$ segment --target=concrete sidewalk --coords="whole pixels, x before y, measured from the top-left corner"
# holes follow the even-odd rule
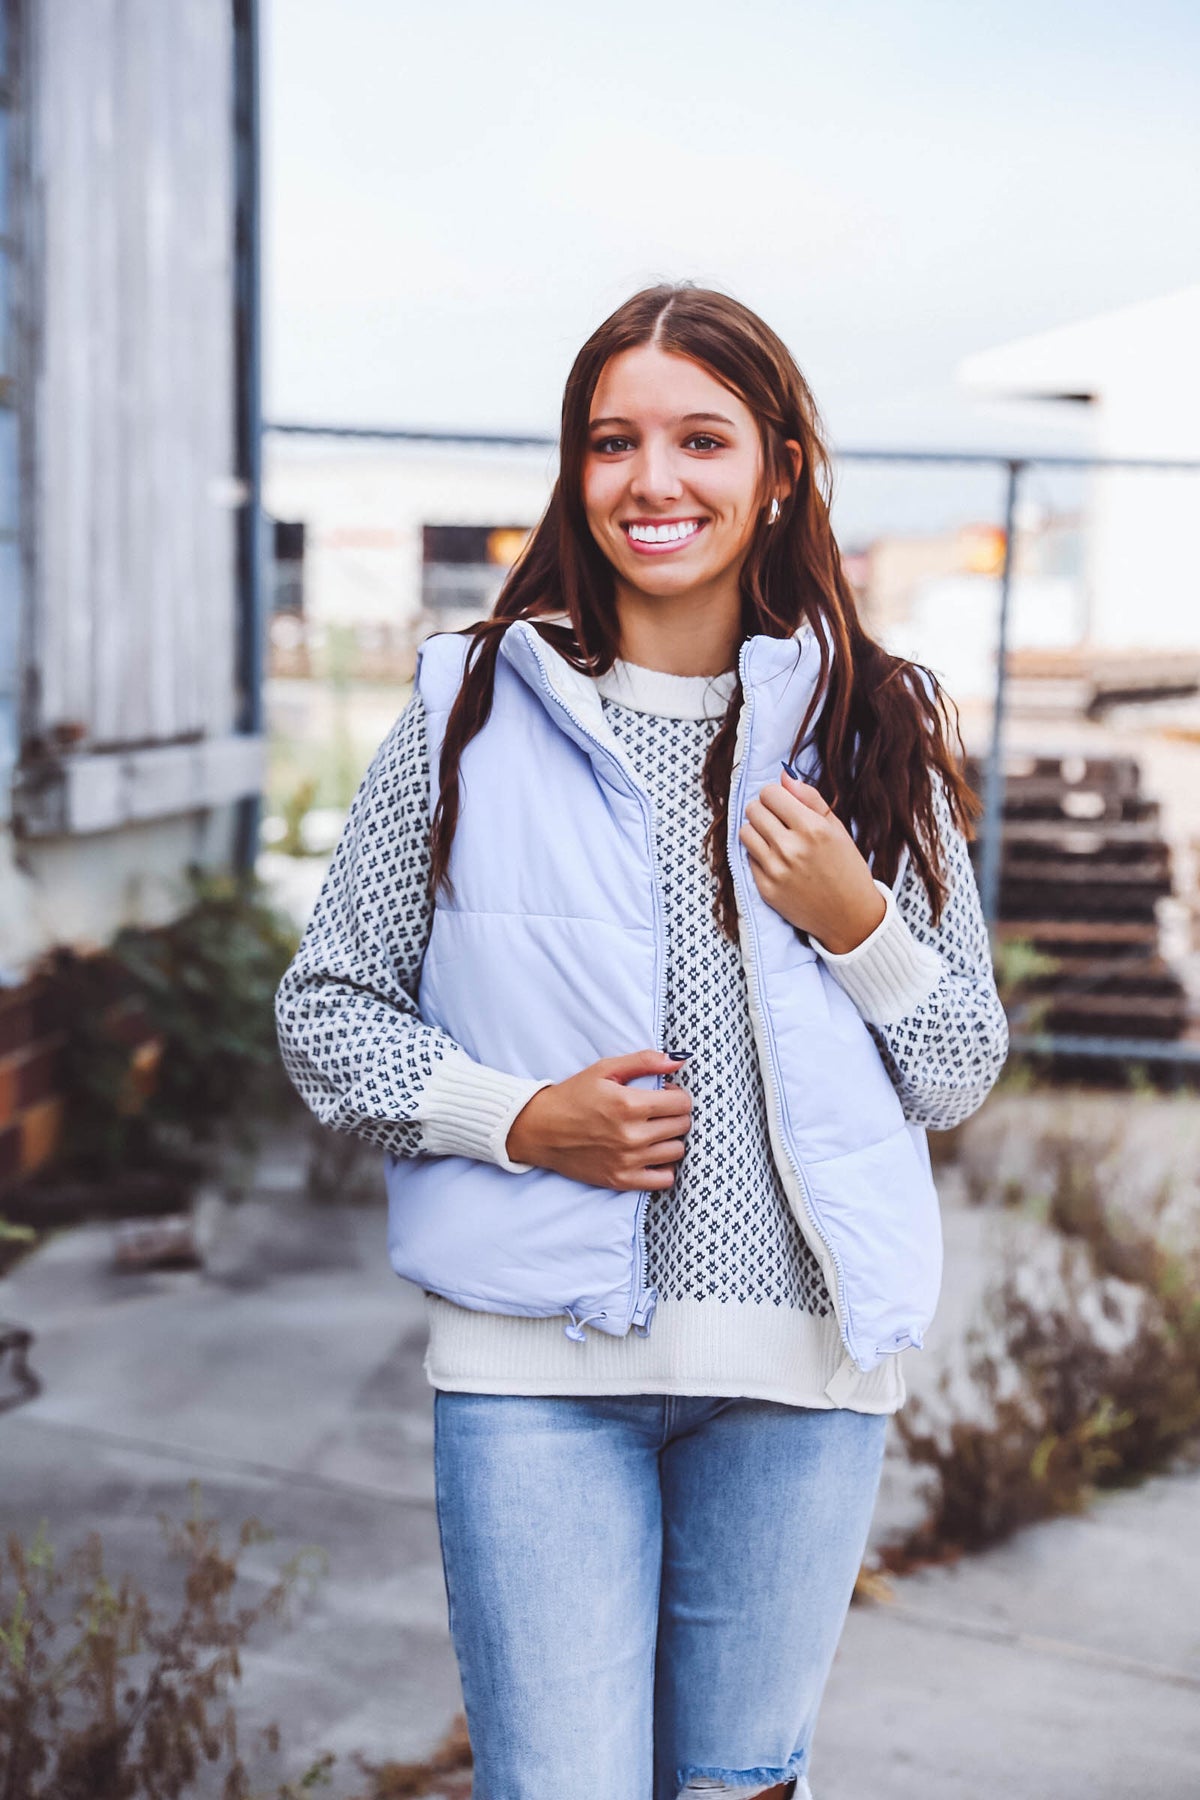
[[[236,1209],[213,1209],[213,1248],[203,1272],[123,1276],[112,1271],[110,1230],[85,1226],[60,1235],[0,1285],[0,1314],[33,1327],[42,1396],[0,1419],[3,1527],[30,1534],[42,1517],[61,1546],[98,1527],[113,1570],[132,1569],[161,1595],[168,1575],[155,1514],[181,1515],[195,1475],[211,1508],[233,1527],[255,1513],[277,1536],[248,1555],[242,1567],[263,1583],[288,1553],[310,1542],[328,1551],[331,1571],[290,1629],[272,1629],[248,1657],[239,1702],[245,1742],[255,1725],[279,1720],[288,1757],[256,1771],[262,1785],[296,1774],[319,1749],[408,1759],[430,1751],[461,1703],[446,1622],[433,1502],[431,1394],[421,1369],[422,1299],[389,1272],[382,1209],[313,1208],[300,1198],[295,1160],[285,1148],[263,1164],[257,1197]],[[1195,1800],[1200,1789],[1200,1474],[1192,1469],[1101,1500],[1088,1518],[1053,1522],[955,1568],[925,1571],[895,1584],[895,1602],[852,1608],[826,1698],[811,1771],[818,1800]],[[899,1466],[886,1482],[874,1535],[892,1531],[912,1498]],[[947,1287],[953,1292],[956,1232],[966,1256],[978,1223],[968,1218],[948,1231]]]

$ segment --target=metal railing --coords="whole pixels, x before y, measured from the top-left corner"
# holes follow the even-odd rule
[[[1017,512],[1023,478],[1032,469],[1200,473],[1200,459],[1107,457],[1082,454],[844,448],[832,453],[834,462],[988,467],[1005,473],[1003,545],[996,627],[996,668],[989,744],[984,764],[983,811],[979,829],[980,857],[979,887],[984,915],[993,938],[998,921],[1005,799],[1004,762]],[[1200,1042],[1014,1031],[1011,1046],[1022,1053],[1123,1061],[1153,1061],[1200,1065]],[[557,435],[392,427],[330,426],[282,421],[266,423],[263,430],[284,435],[497,448],[555,448]]]

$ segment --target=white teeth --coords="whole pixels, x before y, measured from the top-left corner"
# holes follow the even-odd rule
[[[655,526],[632,524],[628,527],[629,536],[636,541],[649,543],[679,541],[695,534],[699,527],[699,521],[689,521],[678,525],[670,524]]]

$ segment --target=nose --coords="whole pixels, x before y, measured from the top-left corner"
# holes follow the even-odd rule
[[[677,500],[682,492],[682,485],[671,444],[647,435],[637,454],[631,473],[630,492],[635,499],[649,505],[663,505]]]

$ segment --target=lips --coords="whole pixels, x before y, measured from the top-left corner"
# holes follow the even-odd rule
[[[698,537],[706,525],[706,520],[693,517],[667,520],[635,520],[622,522],[622,528],[631,547],[640,554],[662,555],[681,549]]]

